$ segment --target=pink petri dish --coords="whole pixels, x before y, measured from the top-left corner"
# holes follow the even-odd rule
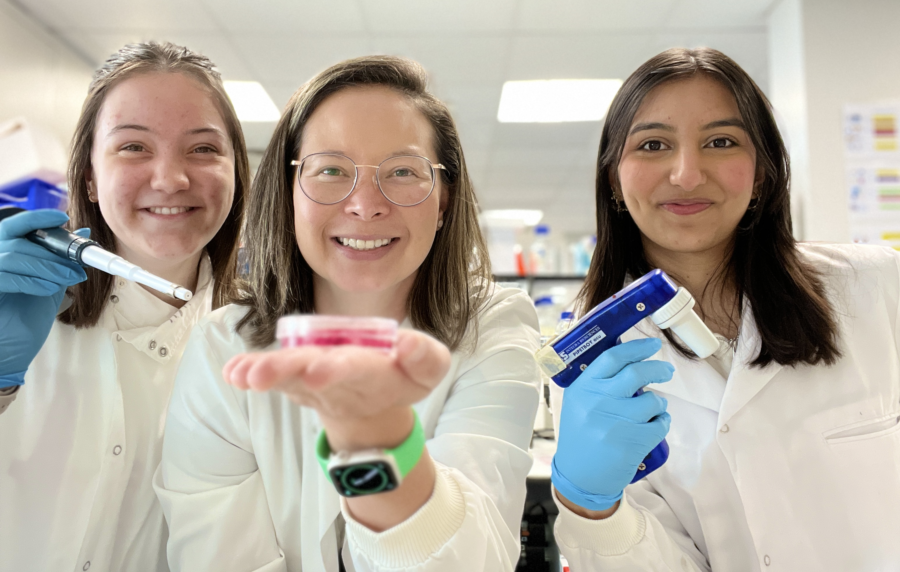
[[[386,318],[358,317],[315,315],[291,315],[278,319],[276,334],[282,348],[306,346],[330,346],[353,345],[373,348],[387,352],[392,350],[396,342],[398,325],[395,320]]]

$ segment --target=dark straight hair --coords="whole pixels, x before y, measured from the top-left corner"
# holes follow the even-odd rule
[[[835,316],[819,272],[802,258],[792,234],[789,187],[790,179],[789,158],[767,98],[744,70],[723,53],[709,48],[665,50],[643,64],[626,80],[610,106],[602,132],[596,174],[597,246],[585,284],[579,295],[578,308],[583,312],[601,302],[622,288],[626,276],[639,277],[653,269],[644,254],[641,232],[628,212],[619,210],[613,192],[618,183],[618,164],[635,116],[647,95],[660,85],[701,74],[722,84],[734,96],[745,128],[757,152],[756,172],[761,176],[756,206],[746,211],[735,231],[730,256],[708,285],[723,287],[728,279],[736,285],[738,312],[744,298],[748,301],[761,338],[761,347],[752,365],[762,367],[774,362],[784,365],[834,363],[840,357]],[[667,329],[663,332],[679,352],[687,356],[693,355]]]
[[[184,47],[169,43],[148,42],[127,45],[114,54],[95,72],[75,130],[68,170],[70,228],[90,227],[91,238],[110,251],[115,251],[115,236],[103,217],[98,204],[89,200],[89,188],[86,176],[91,170],[91,155],[97,118],[108,92],[121,82],[140,74],[153,73],[180,73],[195,80],[209,95],[215,103],[227,128],[235,154],[234,193],[232,205],[224,223],[205,248],[211,262],[213,283],[213,308],[220,307],[236,294],[237,258],[240,231],[243,223],[244,198],[250,183],[249,163],[241,126],[224,86],[220,74],[209,59]],[[82,328],[96,325],[112,291],[114,280],[112,276],[87,266],[88,280],[67,290],[74,303],[57,318],[62,322]]]

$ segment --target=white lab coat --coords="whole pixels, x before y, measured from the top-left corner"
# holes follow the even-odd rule
[[[428,397],[415,405],[426,435],[428,451],[438,467],[436,488],[430,500],[406,522],[377,535],[355,521],[319,466],[313,452],[320,425],[314,410],[298,407],[280,392],[255,393],[238,390],[222,381],[221,369],[230,357],[250,349],[233,327],[246,310],[232,305],[213,313],[194,329],[177,378],[168,417],[162,462],[154,482],[169,525],[168,557],[171,570],[337,572],[339,545],[348,572],[399,570],[430,572],[512,572],[519,554],[519,530],[526,492],[525,481],[532,462],[528,448],[539,398],[540,373],[532,357],[540,342],[533,302],[520,290],[498,288],[480,315],[477,346],[471,351],[454,351],[450,372]]]
[[[152,477],[161,457],[163,421],[179,361],[191,327],[211,309],[212,284],[209,261],[204,256],[194,298],[179,310],[167,304],[134,283],[117,278],[110,300],[95,327],[81,329],[55,322],[48,338],[28,370],[16,400],[0,418],[0,571],[65,571],[142,572],[167,570],[165,555],[166,525],[152,486]]]
[[[561,505],[556,527],[557,541],[573,572],[659,570],[868,572],[900,570],[900,316],[900,253],[879,247],[810,244],[801,246],[803,254],[822,274],[839,323],[841,358],[835,366],[747,367],[757,353],[759,334],[749,310],[744,312],[739,342],[727,381],[708,361],[690,361],[674,353],[666,341],[657,357],[676,365],[674,380],[651,388],[668,399],[672,422],[668,440],[671,451],[667,464],[646,479],[626,488],[625,501],[611,518],[602,522],[582,519]],[[561,409],[561,391],[554,391],[554,411]],[[644,323],[641,328],[659,337],[659,331]]]

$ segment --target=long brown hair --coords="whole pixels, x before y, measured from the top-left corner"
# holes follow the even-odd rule
[[[212,266],[214,308],[224,305],[235,293],[237,273],[237,255],[246,193],[249,186],[250,174],[247,152],[240,123],[225,90],[219,73],[209,59],[186,48],[169,43],[148,42],[127,45],[113,55],[95,72],[74,134],[68,171],[70,228],[90,227],[92,239],[108,250],[115,250],[115,236],[103,217],[98,204],[89,201],[89,188],[86,175],[91,171],[91,154],[97,117],[107,94],[115,85],[135,75],[147,73],[181,73],[197,81],[213,98],[225,123],[234,148],[235,162],[235,191],[230,211],[224,223],[206,247]],[[89,280],[67,289],[74,303],[58,317],[60,321],[80,328],[93,326],[97,323],[110,295],[114,282],[112,276],[92,268],[85,268]]]
[[[313,272],[298,249],[294,228],[293,183],[294,170],[289,163],[299,154],[304,127],[315,109],[329,96],[343,89],[361,86],[385,86],[407,97],[432,125],[437,160],[447,168],[440,172],[449,200],[443,216],[444,224],[437,234],[431,250],[419,268],[407,300],[408,317],[415,327],[432,335],[452,349],[459,347],[465,337],[470,323],[486,299],[491,278],[486,246],[477,221],[477,206],[456,127],[447,107],[427,90],[427,74],[419,64],[408,59],[386,56],[368,56],[344,61],[318,74],[292,96],[265,151],[254,182],[248,207],[248,219],[254,222],[245,230],[245,242],[249,257],[249,277],[242,287],[243,295],[235,301],[250,308],[238,325],[238,330],[249,326],[251,343],[263,347],[273,341],[277,319],[289,313],[314,311]]]
[[[627,275],[639,277],[652,269],[645,256],[640,231],[628,212],[620,211],[613,196],[613,182],[618,180],[618,164],[635,115],[649,92],[664,83],[702,74],[721,83],[734,95],[745,128],[757,152],[757,171],[763,175],[755,208],[747,210],[737,228],[730,256],[710,284],[731,280],[736,284],[738,311],[743,297],[748,301],[761,337],[761,347],[752,365],[762,367],[774,361],[783,365],[833,363],[840,357],[835,316],[819,273],[801,257],[792,233],[789,189],[790,175],[789,158],[766,97],[745,71],[723,53],[709,48],[667,50],[648,60],[627,79],[611,104],[602,132],[597,164],[596,191],[597,246],[585,284],[579,296],[579,308],[583,311],[601,302],[622,288]],[[682,355],[691,354],[665,329],[665,334]]]

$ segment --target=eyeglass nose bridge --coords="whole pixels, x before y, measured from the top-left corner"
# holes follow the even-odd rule
[[[431,162],[428,158],[415,155],[409,155],[409,157],[418,157],[425,160],[431,165],[432,175],[432,183],[431,188],[428,193],[422,199],[415,203],[407,205],[398,203],[394,201],[387,195],[382,187],[379,175],[381,166],[386,162],[397,157],[388,157],[378,165],[358,165],[351,158],[344,155],[333,153],[315,153],[305,156],[300,160],[292,160],[290,164],[298,168],[298,184],[300,184],[301,191],[311,200],[316,203],[330,205],[337,204],[349,198],[356,190],[360,176],[359,167],[369,167],[375,169],[374,179],[376,187],[385,199],[392,204],[403,207],[410,207],[420,204],[429,198],[433,192],[436,185],[437,171],[442,170],[447,171],[447,167],[440,163],[436,164]],[[306,159],[314,155],[325,155],[323,154],[340,156],[349,160],[355,166],[355,177],[350,191],[342,198],[331,203],[323,203],[314,199],[308,195],[299,182],[299,175],[303,164]]]

